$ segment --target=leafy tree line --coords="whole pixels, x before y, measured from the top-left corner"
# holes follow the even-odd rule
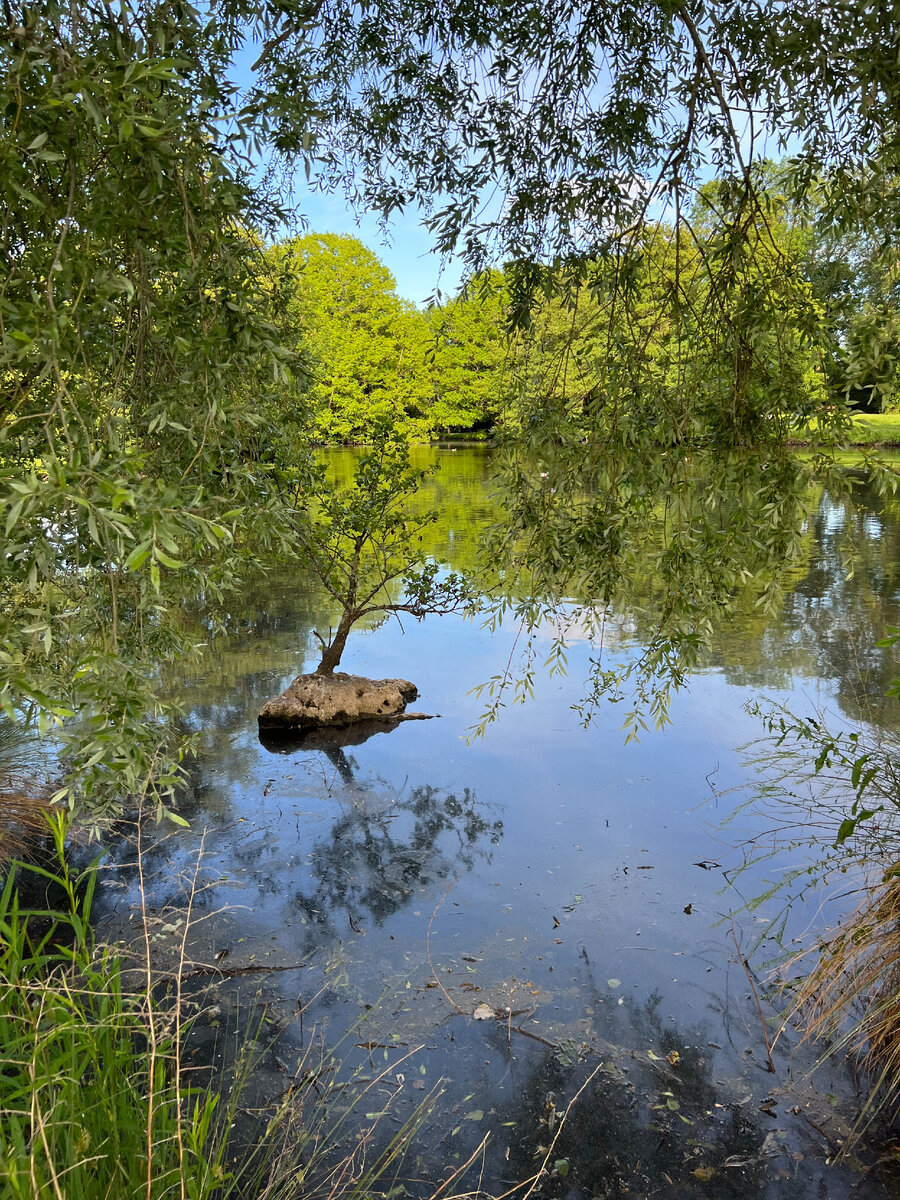
[[[602,3],[402,5],[254,5],[224,0],[197,9],[183,0],[25,4],[7,0],[0,11],[0,261],[0,509],[6,537],[0,563],[0,700],[7,712],[61,728],[68,795],[101,804],[148,789],[164,805],[182,753],[156,695],[159,663],[188,649],[172,616],[185,586],[210,600],[252,559],[302,559],[313,444],[359,437],[372,413],[401,412],[410,429],[456,429],[503,423],[513,435],[507,544],[541,587],[570,569],[587,581],[629,514],[629,496],[659,492],[659,444],[780,445],[787,430],[815,415],[824,440],[846,420],[829,372],[890,373],[891,345],[875,336],[868,306],[890,306],[881,266],[895,211],[893,35],[876,11],[782,6],[771,20],[754,11]],[[324,238],[275,243],[288,217],[258,165],[262,148],[353,191],[383,213],[422,203],[440,250],[460,250],[472,275],[471,294],[423,316],[404,306],[372,257]],[[768,130],[805,131],[776,201],[755,153],[745,154],[728,97],[739,98]],[[846,257],[846,269],[810,275],[797,239],[805,204]],[[235,54],[254,42],[260,47],[251,93],[240,98],[228,80]],[[711,162],[719,182],[701,186]],[[821,341],[830,319],[840,336]]]
[[[802,206],[791,200],[782,169],[765,162],[756,173],[766,209],[742,229],[740,244],[720,232],[723,218],[737,219],[733,189],[723,181],[706,184],[693,207],[689,229],[661,221],[648,225],[630,249],[626,277],[622,263],[600,258],[584,264],[585,278],[568,297],[552,296],[534,303],[526,329],[510,330],[516,267],[487,271],[449,302],[420,310],[397,297],[393,279],[371,250],[353,237],[314,234],[275,244],[267,253],[271,262],[293,280],[288,311],[310,370],[315,438],[326,443],[365,442],[384,416],[400,422],[419,438],[447,432],[514,431],[549,409],[555,414],[550,435],[559,437],[560,405],[575,403],[584,412],[615,407],[618,420],[635,428],[651,426],[662,441],[725,437],[733,443],[758,440],[764,423],[775,424],[784,437],[806,436],[805,421],[846,404],[872,411],[890,410],[900,402],[893,272],[880,260],[872,237],[824,235],[817,229],[815,200]]]
[[[647,7],[642,0],[509,4],[460,2],[356,5],[338,0],[324,7],[290,4],[265,12],[259,32],[264,45],[254,97],[273,145],[289,161],[301,159],[327,183],[343,186],[376,212],[420,208],[440,252],[460,254],[473,276],[501,262],[511,262],[511,319],[517,328],[528,323],[536,295],[548,291],[569,299],[599,259],[609,263],[617,306],[630,317],[633,250],[660,215],[691,242],[698,196],[711,173],[730,191],[711,223],[716,233],[708,259],[720,287],[730,288],[730,261],[754,255],[764,244],[757,234],[768,222],[768,199],[759,166],[773,144],[794,146],[784,181],[794,202],[814,205],[820,229],[838,241],[853,271],[859,264],[851,243],[857,237],[882,260],[890,257],[898,200],[895,128],[898,100],[895,17],[881,5],[836,6],[814,12],[802,4],[738,6],[708,2]],[[745,369],[737,353],[722,389]],[[729,314],[707,312],[710,327]]]
[[[295,333],[308,366],[313,437],[323,443],[367,442],[386,418],[406,427],[412,436],[422,438],[446,432],[469,432],[490,428],[502,418],[506,387],[504,369],[508,357],[501,302],[496,294],[486,303],[462,296],[423,311],[397,297],[394,280],[372,250],[353,237],[330,234],[312,234],[274,244],[266,254],[277,271],[293,280],[287,307],[286,341]]]

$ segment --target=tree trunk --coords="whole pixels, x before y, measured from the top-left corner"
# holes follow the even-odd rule
[[[356,619],[356,614],[345,611],[342,616],[335,634],[329,645],[324,650],[320,662],[314,674],[330,676],[339,664],[351,629]]]

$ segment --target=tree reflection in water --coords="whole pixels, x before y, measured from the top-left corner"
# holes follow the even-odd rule
[[[254,912],[253,929],[266,925],[267,937],[274,929],[283,952],[294,958],[339,947],[349,930],[360,933],[364,921],[380,926],[406,907],[413,895],[431,887],[441,890],[449,881],[486,860],[503,835],[503,821],[491,817],[470,788],[453,791],[427,783],[398,789],[379,779],[361,777],[350,747],[397,726],[394,722],[368,722],[364,728],[323,731],[311,738],[264,738],[263,745],[274,753],[296,755],[309,768],[320,756],[334,768],[330,778],[294,794],[292,803],[263,801],[250,820],[217,810],[212,822],[202,811],[206,787],[202,767],[198,770],[190,813],[192,829],[173,832],[144,821],[141,839],[141,870],[137,864],[136,835],[120,825],[115,828],[104,864],[108,878],[115,877],[114,906],[121,913],[138,905],[142,885],[147,908],[170,921],[189,910],[211,914],[220,909],[234,927],[233,938],[245,941],[243,909]],[[107,911],[103,887],[96,908],[98,917]],[[309,809],[310,820],[303,822],[295,811]]]
[[[471,870],[479,858],[487,855],[487,845],[496,845],[503,834],[503,821],[487,819],[473,792],[465,787],[459,795],[424,783],[393,799],[389,806],[371,802],[371,793],[355,776],[356,763],[346,750],[381,732],[391,732],[399,720],[362,722],[347,729],[325,729],[300,737],[260,736],[265,748],[281,753],[321,751],[334,767],[352,802],[332,824],[329,835],[318,838],[307,858],[307,885],[296,890],[292,905],[308,919],[321,925],[332,921],[335,913],[344,912],[355,918],[364,913],[379,925],[403,907],[415,890],[444,882],[461,872]],[[450,845],[441,844],[446,834]]]

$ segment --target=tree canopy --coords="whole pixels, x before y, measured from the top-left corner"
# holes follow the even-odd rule
[[[242,156],[247,130],[226,122],[232,104],[223,79],[232,44],[186,5],[48,5],[37,8],[4,5],[0,161],[3,213],[0,223],[0,499],[6,541],[0,561],[0,701],[9,715],[30,708],[43,726],[61,722],[70,793],[100,805],[149,786],[163,797],[181,754],[160,717],[154,677],[159,664],[184,646],[168,614],[172,573],[193,571],[198,592],[227,583],[234,552],[247,546],[245,513],[252,506],[258,530],[266,531],[264,512],[279,505],[272,481],[291,409],[292,359],[270,318],[280,283],[261,257],[255,229],[271,225],[279,213],[250,182]]]
[[[387,415],[401,423],[419,424],[427,432],[428,381],[425,366],[427,325],[421,313],[397,296],[393,278],[374,253],[355,237],[314,233],[276,245],[268,256],[290,273],[295,285],[290,302],[301,347],[308,358],[315,435],[324,442],[364,441]]]
[[[197,9],[182,0],[26,4],[5,0],[0,11],[0,260],[0,503],[6,538],[0,569],[0,703],[62,729],[68,795],[101,801],[150,788],[163,803],[183,752],[157,699],[158,664],[186,649],[175,602],[184,584],[209,597],[228,585],[239,558],[299,552],[289,532],[303,508],[295,465],[309,450],[307,408],[325,436],[354,437],[380,406],[436,429],[499,420],[509,429],[511,531],[500,539],[540,586],[559,588],[559,548],[575,581],[604,580],[598,556],[620,535],[639,537],[643,510],[656,521],[660,481],[679,479],[657,456],[769,446],[776,461],[791,430],[809,428],[826,449],[842,436],[852,391],[889,396],[895,375],[893,285],[884,265],[897,217],[898,24],[884,6],[737,5],[555,0],[545,3],[295,0],[268,6],[220,0]],[[287,220],[277,194],[278,166],[306,167],[319,186],[340,186],[383,214],[420,207],[442,252],[462,254],[475,289],[503,270],[492,307],[473,308],[475,292],[425,316],[402,305],[379,263],[350,240],[303,239],[266,251]],[[242,99],[229,82],[235,53],[258,47],[254,83]],[[335,287],[335,260],[359,289],[365,305]],[[758,512],[785,512],[762,483],[754,494]],[[763,161],[775,146],[790,155],[777,179]],[[547,514],[539,502],[541,471],[557,481]],[[666,562],[690,558],[690,544],[673,539]],[[818,228],[819,259],[803,238],[804,221]],[[514,380],[497,407],[498,364]],[[687,474],[714,496],[705,467]],[[510,349],[501,342],[501,325],[517,332]]]
[[[795,208],[811,208],[822,238],[862,231],[869,250],[882,258],[896,226],[898,181],[895,133],[900,89],[895,66],[899,29],[883,5],[732,5],[719,2],[649,5],[639,0],[552,0],[548,3],[352,3],[336,0],[326,5],[284,5],[261,16],[257,87],[253,100],[273,144],[289,159],[303,159],[324,186],[342,186],[385,216],[398,210],[421,210],[440,250],[462,256],[472,276],[506,262],[510,325],[528,325],[538,295],[557,295],[567,304],[601,287],[614,327],[641,319],[632,281],[643,272],[648,234],[663,221],[675,232],[672,283],[657,298],[656,325],[670,324],[675,358],[690,372],[694,347],[678,330],[688,308],[723,349],[717,390],[722,414],[735,413],[734,441],[744,436],[745,411],[731,400],[744,389],[762,309],[768,307],[769,341],[782,353],[776,317],[790,313],[806,336],[818,321],[817,340],[844,389],[885,383],[890,369],[884,354],[865,354],[893,328],[891,314],[861,314],[850,332],[830,327],[797,286],[796,256],[782,251],[765,163],[771,155],[788,154],[779,187]],[[642,389],[653,367],[638,356],[631,363],[632,382]],[[784,412],[784,393],[770,388],[766,417]],[[834,396],[817,414],[823,427],[831,424]],[[693,294],[701,275],[707,301],[698,309]],[[768,276],[763,290],[751,275]]]
[[[258,103],[265,102],[268,128],[280,149],[318,161],[333,177],[353,180],[363,200],[381,211],[424,205],[440,247],[462,253],[475,270],[507,257],[545,264],[621,246],[660,201],[686,213],[691,197],[710,175],[733,179],[752,193],[751,165],[781,146],[791,148],[802,180],[826,179],[822,206],[833,218],[865,214],[888,231],[897,195],[891,172],[900,85],[896,70],[897,27],[890,10],[878,5],[839,5],[815,10],[801,3],[733,5],[717,2],[649,5],[640,0],[555,0],[511,6],[499,0],[352,4],[348,0],[280,5],[261,16]]]

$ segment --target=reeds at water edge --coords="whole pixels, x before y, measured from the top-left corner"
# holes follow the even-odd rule
[[[28,776],[15,774],[6,774],[0,778],[0,871],[12,861],[29,857],[50,834],[48,819],[51,812],[49,789]]]

